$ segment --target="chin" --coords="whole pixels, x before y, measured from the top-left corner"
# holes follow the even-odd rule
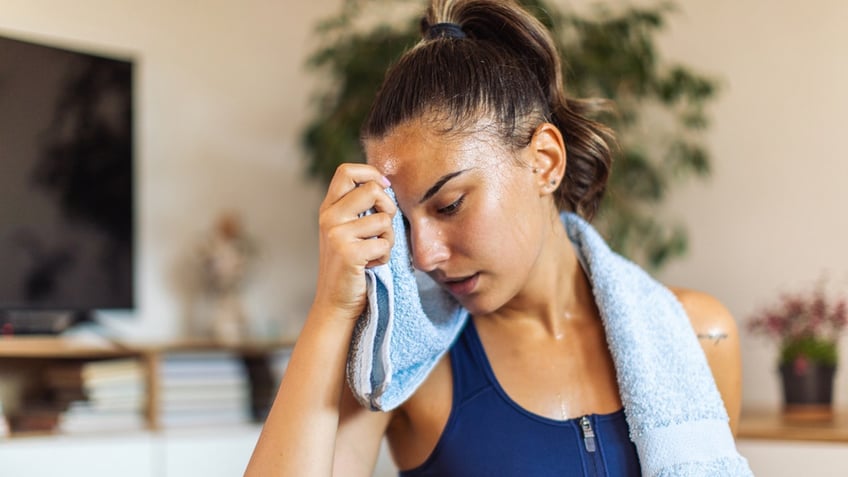
[[[489,297],[485,297],[484,295],[475,295],[467,297],[458,300],[461,305],[472,315],[477,316],[483,316],[495,312],[503,306],[503,303],[497,300],[493,300]]]

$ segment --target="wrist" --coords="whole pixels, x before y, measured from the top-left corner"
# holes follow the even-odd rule
[[[326,294],[318,294],[312,302],[308,316],[310,318],[315,317],[319,319],[330,321],[356,321],[365,309],[364,297],[359,303],[345,301]]]
[[[309,311],[305,325],[319,328],[325,333],[333,329],[349,335],[352,331],[355,324],[362,311],[357,311],[346,308],[319,302],[314,302]]]

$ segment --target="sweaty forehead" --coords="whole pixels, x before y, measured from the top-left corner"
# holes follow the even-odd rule
[[[397,174],[399,166],[398,151],[394,150],[382,140],[366,140],[364,146],[367,164],[371,165],[378,169],[384,176],[392,176]]]
[[[409,175],[420,177],[432,175],[436,176],[456,170],[484,166],[486,161],[498,160],[494,157],[499,152],[488,135],[480,134],[455,134],[435,132],[419,123],[407,123],[397,127],[383,138],[366,140],[364,144],[367,162],[391,179],[395,178],[402,179]]]
[[[441,148],[440,142],[431,132],[417,123],[404,123],[394,128],[386,135],[378,139],[370,139],[365,141],[365,150],[367,162],[378,169],[382,173],[387,176],[397,175],[405,166],[412,165],[425,158],[429,150]]]

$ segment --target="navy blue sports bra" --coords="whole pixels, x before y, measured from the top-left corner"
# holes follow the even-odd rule
[[[562,477],[605,476],[641,476],[636,448],[630,440],[623,410],[603,415],[595,414],[563,421],[553,420],[527,411],[512,400],[499,385],[489,363],[473,322],[470,318],[462,333],[450,351],[453,380],[453,404],[448,421],[438,442],[428,459],[417,468],[400,472],[400,477],[453,477],[495,476],[512,477],[558,476]]]

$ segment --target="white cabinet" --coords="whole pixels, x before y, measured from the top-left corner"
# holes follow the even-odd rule
[[[242,476],[260,431],[260,426],[240,426],[242,427],[175,430],[156,433],[140,432],[132,435],[52,436],[0,440],[0,477],[196,477],[229,477]],[[740,439],[737,443],[740,453],[747,458],[755,475],[770,477],[793,477],[804,475],[843,477],[848,475],[848,448],[843,444],[834,444]],[[373,477],[391,477],[397,474],[384,445]]]
[[[789,477],[806,476],[829,477],[843,477],[848,476],[848,447],[843,443],[830,443],[787,441],[756,440],[740,439],[737,443],[737,448],[742,455],[747,458],[750,466],[756,476],[773,477]]]
[[[123,435],[88,437],[37,437],[0,440],[0,477],[115,477],[150,477],[155,475],[154,440],[149,434],[141,433],[137,435]]]
[[[193,477],[197,476],[212,477],[230,477],[243,475],[260,432],[260,426],[246,426],[232,429],[223,428],[219,429],[211,428],[207,430],[175,430],[162,432],[157,439],[156,450],[160,455],[160,460],[163,465],[163,472],[154,477]]]
[[[0,477],[197,477],[231,477],[243,474],[261,429],[257,424],[241,427],[194,429],[158,432],[139,432],[133,435],[55,436],[20,438],[0,440]]]
[[[158,432],[141,432],[132,435],[64,436],[48,436],[0,440],[0,477],[231,477],[243,475],[261,430],[258,424],[232,427],[184,429]],[[397,473],[384,444],[373,477],[395,477]]]

